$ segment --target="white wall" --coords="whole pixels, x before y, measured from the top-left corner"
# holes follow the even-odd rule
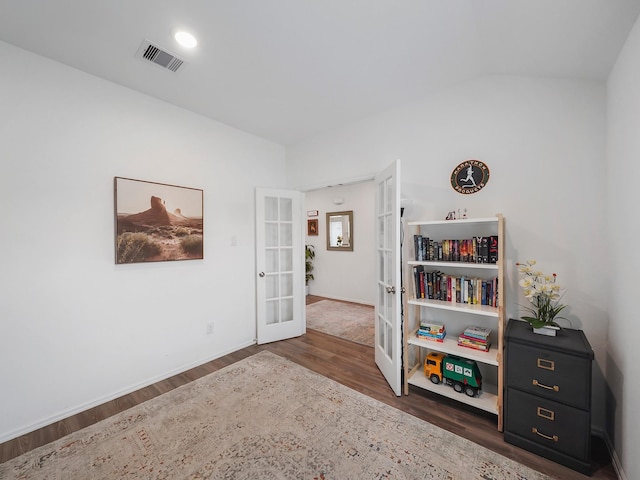
[[[596,354],[593,395],[594,428],[601,431],[604,423],[604,380],[608,318],[607,314],[609,277],[605,236],[605,188],[603,173],[605,166],[605,85],[595,82],[511,77],[488,77],[458,85],[415,104],[328,133],[288,149],[287,156],[289,183],[302,186],[309,177],[320,183],[375,174],[399,157],[402,163],[402,196],[413,200],[413,208],[405,213],[407,220],[444,219],[449,210],[467,208],[469,217],[484,217],[503,212],[506,224],[506,309],[509,317],[519,317],[522,313],[518,306],[526,302],[517,285],[516,261],[535,258],[543,271],[558,273],[559,282],[568,288],[564,300],[569,306],[566,312],[574,328],[584,330]],[[450,173],[459,162],[473,158],[482,160],[489,166],[491,174],[487,187],[473,195],[457,194],[450,185]]]
[[[337,186],[310,191],[305,194],[305,210],[319,210],[319,236],[306,236],[306,243],[315,246],[316,256],[314,262],[314,279],[309,282],[310,294],[371,305],[375,303],[375,211],[375,185],[373,180],[349,185]],[[353,251],[330,251],[326,249],[326,213],[353,210],[354,228]],[[333,204],[336,198],[344,198],[344,203],[340,205]]]
[[[282,187],[285,176],[285,153],[282,147],[18,49],[0,41],[0,183],[2,271],[0,285],[0,442],[69,414],[252,343],[255,337],[254,238],[254,186]],[[204,189],[205,260],[128,265],[114,265],[113,176],[121,176]],[[206,323],[214,321],[214,334],[206,335]],[[237,246],[231,246],[231,236],[237,237]]]
[[[607,152],[608,206],[607,244],[611,253],[612,275],[608,290],[610,309],[609,341],[607,345],[607,432],[614,442],[616,451],[628,479],[640,478],[640,459],[637,454],[640,443],[640,431],[637,427],[640,422],[638,368],[640,364],[640,355],[637,342],[638,314],[635,279],[640,271],[640,256],[635,245],[638,229],[638,188],[636,179],[640,178],[640,137],[637,132],[640,121],[640,65],[637,60],[640,55],[640,25],[637,21],[609,78],[607,86],[608,99]]]

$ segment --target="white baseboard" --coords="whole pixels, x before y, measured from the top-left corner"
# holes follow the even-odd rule
[[[622,465],[616,451],[613,447],[613,443],[607,433],[603,431],[602,437],[604,440],[611,457],[613,466],[617,476],[619,480],[628,480],[622,468]]]
[[[255,344],[254,340],[211,356],[210,358],[206,358],[158,375],[139,383],[94,400],[60,412],[52,416],[34,423],[0,435],[0,443],[6,442],[44,427],[102,404],[151,385],[204,364],[208,362]]]
[[[323,297],[326,299],[331,300],[343,301],[363,305],[370,306],[374,307],[375,305],[376,304],[356,299],[344,298],[342,297],[328,296],[320,294],[312,293],[312,295]]]

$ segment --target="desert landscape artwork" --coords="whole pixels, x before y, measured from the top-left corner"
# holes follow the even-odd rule
[[[203,190],[119,177],[114,177],[116,224],[116,264],[199,259],[203,259]]]

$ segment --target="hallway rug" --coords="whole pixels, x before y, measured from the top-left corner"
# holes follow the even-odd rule
[[[0,478],[25,480],[148,479],[335,480],[411,479],[468,480],[549,480],[546,476],[471,442],[357,392],[272,353],[263,351],[82,430],[76,432],[0,465]]]
[[[375,340],[374,324],[375,320],[375,307],[364,305],[331,300],[326,299],[307,305],[306,309],[307,328],[313,329],[358,343],[373,347]]]

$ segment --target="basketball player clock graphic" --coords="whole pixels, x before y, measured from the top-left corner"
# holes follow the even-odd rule
[[[458,165],[453,171],[451,175],[451,186],[458,192],[462,194],[470,194],[475,193],[482,189],[488,182],[490,173],[487,165],[483,162],[479,160],[466,160]]]

